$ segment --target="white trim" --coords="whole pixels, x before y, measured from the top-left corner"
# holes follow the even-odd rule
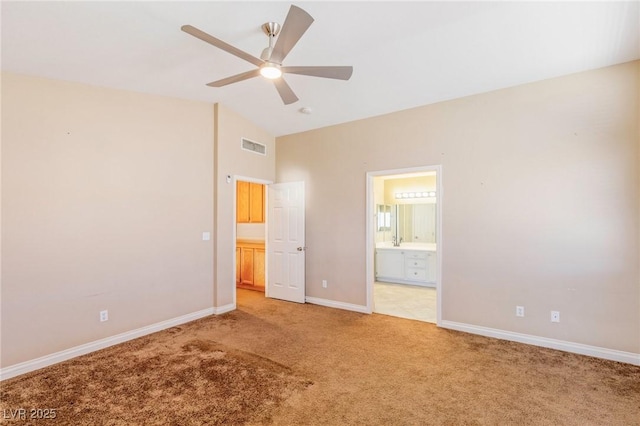
[[[258,178],[239,175],[234,175],[233,177],[237,183],[237,181],[240,181],[259,183],[264,185],[268,185],[274,182],[273,181]],[[234,189],[235,191],[235,186]]]
[[[375,171],[366,172],[366,242],[366,313],[372,313],[374,304],[373,297],[373,288],[375,280],[374,268],[375,262],[375,244],[373,218],[375,214],[374,195],[374,177],[399,175],[432,172],[436,172],[436,180],[437,202],[436,207],[437,223],[436,221],[437,248],[436,253],[437,257],[436,262],[437,266],[435,287],[436,289],[436,323],[439,327],[442,322],[442,288],[443,284],[442,273],[443,244],[444,240],[442,231],[444,190],[443,181],[443,173],[441,165],[426,166],[398,169]]]
[[[436,288],[436,283],[432,281],[415,281],[395,278],[377,277],[377,282],[404,284],[415,286],[423,287]]]
[[[220,307],[214,307],[213,310],[213,314],[218,315],[226,313],[237,309],[235,302],[230,304],[224,305]]]
[[[186,323],[214,314],[214,307],[202,310],[171,319],[163,321],[136,329],[71,348],[51,354],[0,369],[0,381],[20,375],[86,354],[153,333],[169,328]]]
[[[445,328],[489,337],[522,343],[574,353],[584,355],[636,365],[640,365],[640,354],[610,349],[577,343],[548,338],[513,332],[445,320],[438,326]]]
[[[367,172],[366,177],[366,213],[365,224],[366,228],[365,237],[365,245],[366,249],[365,253],[366,275],[366,313],[372,313],[374,304],[373,289],[375,278],[375,244],[374,219],[375,209],[374,178],[377,174],[373,172]]]
[[[367,306],[335,301],[326,299],[305,296],[305,302],[322,306],[352,311],[363,313],[371,313]]]

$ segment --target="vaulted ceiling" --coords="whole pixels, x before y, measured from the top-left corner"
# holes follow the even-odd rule
[[[259,77],[220,88],[207,87],[206,83],[253,69],[253,65],[181,31],[181,25],[190,24],[259,58],[268,41],[260,26],[267,21],[283,22],[292,3],[267,1],[173,2],[140,1],[130,2],[60,2],[2,1],[2,70],[126,90],[223,104],[277,136],[312,129],[563,75],[640,59],[640,3],[636,1],[616,2],[559,1],[555,2],[446,2],[438,1],[416,2],[321,2],[303,1],[295,3],[316,20],[285,59],[285,65],[353,65],[354,72],[349,82],[293,74],[284,77],[301,100],[285,106],[271,82]],[[312,114],[301,114],[302,107],[311,108]]]

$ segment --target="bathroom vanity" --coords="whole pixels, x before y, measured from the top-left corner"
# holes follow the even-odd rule
[[[436,286],[436,275],[437,261],[436,244],[404,243],[399,246],[395,246],[390,243],[379,243],[376,247],[376,281],[407,284],[434,287]]]

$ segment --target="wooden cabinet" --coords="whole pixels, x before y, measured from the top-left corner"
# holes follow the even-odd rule
[[[241,248],[238,246],[236,246],[236,285],[240,284],[241,276]]]
[[[265,214],[264,213],[264,185],[252,182],[238,181],[236,191],[237,206],[236,207],[237,217],[236,219],[237,223],[264,223]]]
[[[254,249],[247,247],[241,247],[241,256],[240,279],[240,284],[245,285],[254,286],[254,266],[253,262],[254,254]]]
[[[264,223],[264,204],[264,185],[255,183],[250,183],[249,194],[250,192],[249,203],[249,222],[254,223]]]
[[[254,286],[265,288],[265,252],[264,248],[261,249],[257,248],[253,250],[254,252],[253,260],[254,264],[253,274],[254,278]]]
[[[239,240],[236,244],[236,283],[237,287],[260,291],[264,291],[265,283],[265,250],[263,242],[247,241]]]

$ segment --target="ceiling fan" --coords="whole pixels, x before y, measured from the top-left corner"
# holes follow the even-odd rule
[[[282,66],[282,62],[310,26],[314,20],[309,14],[299,7],[292,5],[282,26],[274,22],[268,22],[262,25],[263,30],[269,39],[269,46],[263,50],[260,59],[241,50],[190,25],[185,25],[181,27],[183,31],[206,42],[253,64],[259,68],[206,84],[212,87],[220,87],[252,78],[260,75],[273,81],[277,90],[285,105],[296,102],[298,98],[283,78],[282,74],[288,73],[343,80],[349,80],[353,71],[353,66]],[[277,35],[277,39],[274,46],[273,41]]]

